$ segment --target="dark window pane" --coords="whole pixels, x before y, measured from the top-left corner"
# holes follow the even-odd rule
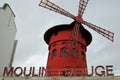
[[[67,50],[64,46],[61,50],[61,54],[59,55],[63,56],[66,56],[67,54]]]
[[[84,46],[82,45],[81,46],[81,47],[84,51]]]
[[[81,52],[82,60],[85,60],[85,53],[83,51]]]
[[[77,50],[78,49],[74,48],[72,50],[72,55],[73,57],[77,57]]]
[[[52,52],[52,58],[55,58],[56,56],[57,50],[55,48]]]

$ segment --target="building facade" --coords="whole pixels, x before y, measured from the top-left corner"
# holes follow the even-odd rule
[[[15,40],[16,33],[17,31],[15,23],[15,15],[12,10],[8,4],[4,4],[4,6],[2,7],[0,7],[0,75],[1,77],[5,66],[7,67],[11,67],[12,65],[14,55],[17,42],[17,40]]]

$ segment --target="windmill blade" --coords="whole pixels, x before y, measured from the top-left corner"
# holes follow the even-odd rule
[[[69,17],[73,19],[75,19],[75,16],[63,9],[53,3],[48,0],[41,0],[39,4],[39,6],[40,6],[53,11],[63,15]]]
[[[80,0],[79,3],[78,16],[81,16],[81,18],[83,14],[87,5],[89,0]]]
[[[90,23],[86,21],[83,21],[82,23],[92,29],[100,34],[113,42],[114,40],[114,33],[109,31],[97,26]]]

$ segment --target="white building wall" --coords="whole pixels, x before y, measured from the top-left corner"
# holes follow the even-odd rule
[[[14,53],[14,47],[16,42],[15,38],[17,29],[16,31],[16,29],[15,20],[14,22],[15,16],[13,12],[8,4],[6,4],[2,7],[0,7],[0,76],[2,76],[3,70],[5,66],[10,67],[11,63],[10,65],[12,59],[10,58],[15,55],[14,54],[13,51]]]

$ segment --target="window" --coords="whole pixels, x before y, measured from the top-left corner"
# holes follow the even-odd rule
[[[81,52],[82,60],[85,60],[85,53],[83,51]]]
[[[77,57],[77,50],[78,49],[74,48],[72,50],[72,55],[73,57]]]
[[[81,46],[81,47],[84,51],[84,46],[82,45]]]
[[[57,50],[55,48],[52,52],[52,58],[55,58],[57,53]]]
[[[66,56],[67,56],[67,50],[64,46],[61,50],[60,56],[63,56],[61,57]]]
[[[79,46],[83,49],[81,50],[85,50],[86,52],[86,47],[82,44]]]

